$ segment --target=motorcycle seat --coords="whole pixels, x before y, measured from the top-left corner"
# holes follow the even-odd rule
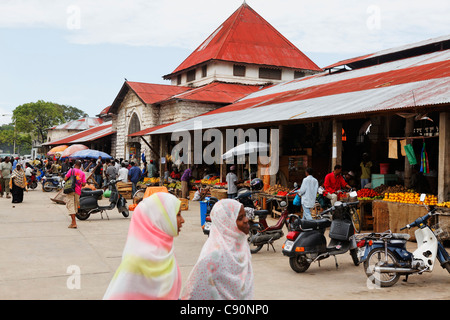
[[[92,196],[97,198],[103,195],[103,190],[96,190],[86,189],[82,189],[81,192],[81,197]]]
[[[305,230],[308,229],[312,229],[316,230],[320,229],[324,229],[331,226],[331,221],[327,219],[311,220],[300,219],[300,225],[301,229]]]
[[[392,236],[393,239],[405,240],[409,240],[410,236],[409,234],[399,233],[393,233]]]
[[[269,213],[269,211],[267,210],[254,210],[253,212],[255,216],[267,216]]]

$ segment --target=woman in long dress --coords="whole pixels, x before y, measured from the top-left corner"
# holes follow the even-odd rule
[[[181,215],[181,201],[171,194],[159,192],[142,200],[134,210],[130,224],[127,241],[122,256],[122,261],[115,274],[103,298],[109,300],[175,300],[179,299],[181,288],[181,274],[174,253],[173,240],[179,233],[184,220]]]
[[[197,262],[190,274],[182,293],[182,298],[192,300],[249,300],[253,299],[253,274],[250,249],[247,240],[247,235],[249,231],[249,224],[242,204],[235,200],[231,199],[223,199],[216,203],[211,212],[211,218],[212,224],[208,240],[205,242]]]
[[[25,173],[20,164],[17,164],[16,168],[11,175],[11,185],[12,203],[19,203],[23,202],[23,198],[24,192],[27,188],[27,183]]]

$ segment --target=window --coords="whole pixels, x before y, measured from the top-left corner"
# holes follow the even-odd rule
[[[234,65],[233,68],[233,76],[245,77],[246,73],[246,67],[241,65]]]
[[[180,85],[182,80],[182,76],[180,73],[177,77],[177,85]]]
[[[281,69],[262,68],[260,68],[259,71],[259,78],[267,79],[280,80],[281,80]]]
[[[195,80],[196,76],[196,69],[192,70],[191,70],[187,72],[187,82],[190,82]]]
[[[206,77],[207,75],[207,65],[203,65],[205,66],[202,66],[202,77]]]
[[[295,71],[294,74],[294,79],[296,79],[304,77],[306,75],[304,71]]]

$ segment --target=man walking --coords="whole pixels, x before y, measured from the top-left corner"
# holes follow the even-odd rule
[[[233,164],[230,168],[230,172],[227,174],[226,179],[228,191],[227,190],[228,198],[234,199],[237,195],[237,183],[238,181],[237,176],[235,173],[236,168]]]
[[[81,165],[81,160],[76,160],[74,167],[68,171],[64,179],[66,182],[70,178],[71,174],[76,176],[75,191],[66,195],[66,205],[68,212],[71,217],[71,223],[68,228],[72,228],[73,229],[77,228],[76,220],[75,216],[78,211],[79,203],[81,192],[82,187],[86,185],[86,179],[85,174],[81,169],[80,171]]]
[[[192,171],[190,167],[188,166],[186,170],[184,172],[181,178],[182,196],[182,198],[188,199],[189,197],[189,181],[192,175]]]
[[[131,164],[132,167],[130,169],[128,175],[129,175],[129,179],[132,183],[132,195],[134,195],[137,189],[137,182],[139,182],[141,177],[141,171],[140,169],[135,162],[132,161]]]
[[[313,176],[313,168],[307,168],[305,172],[306,176],[303,180],[300,190],[298,191],[298,195],[301,196],[301,202],[303,210],[303,218],[301,219],[308,220],[313,220],[311,214],[311,210],[315,205],[316,198],[319,185],[317,180]]]
[[[1,193],[1,197],[3,197],[3,193],[5,192],[6,194],[6,198],[10,198],[10,189],[9,184],[12,171],[12,165],[9,157],[6,157],[3,162],[0,163],[0,179]]]

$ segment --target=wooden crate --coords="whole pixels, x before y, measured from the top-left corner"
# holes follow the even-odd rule
[[[184,211],[188,210],[189,208],[189,200],[184,198],[179,198],[179,199],[181,202],[181,210]]]
[[[214,188],[210,190],[210,192],[212,197],[215,197],[220,200],[228,198],[227,190],[225,189],[214,189]]]
[[[383,232],[389,230],[389,217],[388,202],[383,201],[379,200],[374,200],[373,203],[372,212],[374,220],[373,221],[373,231],[376,232]]]
[[[132,199],[132,192],[131,190],[129,191],[119,191],[119,194],[126,199]]]

